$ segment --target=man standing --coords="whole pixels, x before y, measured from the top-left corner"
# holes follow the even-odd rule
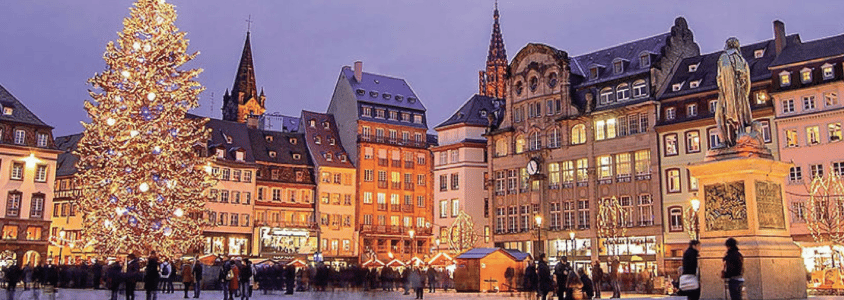
[[[169,262],[169,258],[165,258],[163,262],[161,263],[160,268],[160,284],[159,289],[165,294],[170,292],[168,286],[168,282],[171,282],[171,267]],[[173,283],[170,283],[171,288]]]
[[[203,271],[201,263],[197,260],[195,261],[194,262],[192,271],[193,273],[193,278],[195,282],[194,287],[194,294],[193,298],[199,298],[201,286],[201,284],[203,277]]]
[[[568,288],[567,285],[569,273],[571,269],[568,264],[566,256],[561,256],[558,262],[555,267],[554,273],[556,277],[557,283],[557,294],[560,299],[566,298],[565,294]]]
[[[427,269],[426,273],[428,281],[429,293],[433,293],[435,291],[437,280],[437,272],[434,268],[433,266],[429,266]]]
[[[58,286],[59,276],[58,268],[53,264],[52,258],[47,258],[47,265],[43,269],[43,275],[42,282],[44,285],[43,292],[48,295],[49,300],[54,300],[55,298],[57,286]]]
[[[135,290],[139,274],[140,274],[140,265],[137,258],[134,254],[130,254],[126,257],[129,261],[126,265],[126,269],[124,277],[125,279],[126,300],[135,300]]]
[[[594,261],[592,269],[592,279],[594,287],[595,298],[600,300],[601,294],[602,284],[604,273],[600,265],[599,261]]]
[[[149,258],[148,256],[147,264],[145,268],[144,285],[146,292],[146,300],[157,300],[158,285],[160,278],[160,274],[158,258],[155,251],[151,251]]]
[[[537,290],[541,300],[546,300],[547,294],[551,291],[552,287],[552,280],[549,266],[547,264],[545,261],[545,255],[543,252],[539,257],[539,264],[537,268],[538,283],[538,288]]]
[[[122,282],[121,266],[119,262],[115,261],[108,266],[106,274],[106,279],[107,287],[111,292],[111,296],[110,300],[117,300],[119,292],[120,286]]]
[[[21,269],[14,261],[10,260],[9,261],[10,266],[6,269],[7,291],[7,299],[14,299],[14,295],[16,290],[16,285],[20,279]]]
[[[240,300],[248,300],[250,296],[250,281],[253,275],[252,265],[250,260],[246,257],[242,266],[240,266],[239,282],[240,292]]]
[[[612,298],[620,298],[620,294],[619,275],[619,264],[620,266],[619,260],[617,256],[613,256],[612,259],[608,258],[608,261],[610,270],[610,279],[613,292]]]
[[[92,265],[93,281],[93,289],[99,289],[102,276],[102,273],[103,267],[101,263],[95,259],[92,260],[93,263]]]

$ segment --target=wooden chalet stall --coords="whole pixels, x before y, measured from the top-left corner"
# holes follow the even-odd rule
[[[507,250],[500,248],[474,248],[456,257],[456,268],[454,272],[454,277],[455,289],[459,292],[473,292],[488,291],[492,292],[501,291],[515,291],[519,285],[520,279],[514,274],[521,274],[526,266],[528,255],[514,250]],[[514,276],[509,281],[506,275],[508,268],[512,268]]]

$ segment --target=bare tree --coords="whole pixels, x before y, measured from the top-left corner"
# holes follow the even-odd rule
[[[844,242],[844,183],[841,176],[833,172],[824,176],[816,176],[807,188],[808,192],[808,199],[806,202],[806,212],[805,216],[806,224],[815,242],[821,245],[827,245],[831,249],[833,268],[835,265],[835,255],[837,251],[835,246],[841,246]]]

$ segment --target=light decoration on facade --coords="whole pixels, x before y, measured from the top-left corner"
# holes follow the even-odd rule
[[[607,241],[612,240],[616,240],[626,235],[628,218],[628,214],[616,197],[609,198],[599,201],[599,209],[597,217],[598,233],[599,237],[603,238]],[[609,254],[614,255],[618,255],[616,247],[608,247],[611,245],[607,245]]]
[[[461,253],[474,247],[480,238],[480,236],[475,232],[473,219],[468,214],[461,210],[453,223],[449,227],[447,232],[448,236],[444,237],[448,243],[449,250],[455,253]]]
[[[841,253],[836,250],[844,245],[844,182],[842,182],[842,177],[834,172],[830,172],[824,176],[815,176],[808,188],[809,188],[809,197],[806,203],[807,210],[804,215],[806,221],[806,225],[809,230],[814,241],[818,244],[828,246],[832,257],[833,266],[837,266],[835,256],[841,257]]]
[[[186,111],[198,106],[197,96],[204,88],[195,80],[202,69],[181,69],[182,65],[194,59],[198,53],[187,53],[188,42],[175,25],[176,14],[173,6],[160,0],[138,0],[131,9],[117,40],[109,43],[103,56],[108,67],[87,81],[94,87],[89,94],[94,101],[86,101],[84,106],[92,122],[83,124],[85,131],[75,153],[79,156],[77,179],[83,192],[79,198],[83,221],[82,239],[93,246],[94,251],[102,254],[125,253],[147,253],[154,250],[167,257],[185,253],[193,249],[201,249],[203,227],[209,225],[203,217],[207,195],[203,193],[215,184],[212,177],[201,169],[210,162],[210,158],[198,156],[192,147],[205,144],[211,132],[203,126],[208,119],[185,118]]]

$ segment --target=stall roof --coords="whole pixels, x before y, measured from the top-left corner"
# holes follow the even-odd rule
[[[376,258],[370,258],[370,259],[363,263],[362,266],[365,267],[370,267],[370,265],[374,265],[378,267],[381,267],[385,265],[385,263],[381,261]]]
[[[392,260],[386,264],[386,266],[391,267],[405,267],[406,265],[405,263],[398,259],[394,259]]]
[[[522,261],[530,257],[530,254],[523,252],[520,251],[516,249],[504,249],[505,251],[511,255],[516,258],[517,261]]]
[[[511,257],[515,260],[519,260],[509,252],[504,250],[501,248],[473,248],[456,257],[456,258],[461,259],[480,259],[485,257],[495,252],[500,250],[504,253]]]
[[[444,252],[440,252],[429,260],[428,263],[430,265],[446,265],[446,262],[452,262],[452,264],[454,260],[451,256]]]

